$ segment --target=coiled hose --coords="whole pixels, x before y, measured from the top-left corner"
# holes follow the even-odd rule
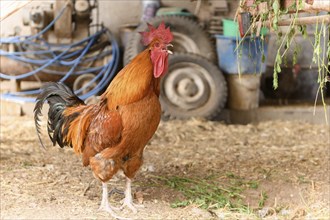
[[[118,43],[108,29],[102,26],[101,30],[93,34],[78,42],[70,44],[50,44],[41,36],[48,31],[62,15],[67,7],[66,4],[61,10],[57,17],[53,21],[37,34],[30,36],[19,36],[4,38],[0,38],[0,44],[13,44],[20,48],[20,51],[11,52],[0,50],[0,55],[19,62],[23,65],[29,65],[36,68],[32,71],[18,75],[11,75],[0,73],[0,78],[10,80],[21,80],[27,77],[33,76],[39,72],[43,72],[48,74],[63,75],[59,82],[65,82],[71,75],[81,75],[87,73],[94,73],[95,77],[81,88],[73,92],[84,100],[91,96],[95,95],[105,88],[115,76],[120,57]],[[2,94],[2,98],[6,99],[19,101],[34,102],[36,98],[26,97],[40,93],[40,89],[10,93]],[[112,55],[110,60],[102,66],[94,67],[88,67],[82,65],[88,64],[110,55]],[[95,55],[91,55],[100,43],[104,43],[101,38],[107,35],[107,45],[111,45],[111,49],[108,47],[102,48],[102,50]],[[54,67],[68,67],[69,70],[66,72],[54,70]],[[81,93],[87,88],[92,86],[97,81],[97,85],[84,94]]]

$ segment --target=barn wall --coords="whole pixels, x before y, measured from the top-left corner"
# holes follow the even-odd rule
[[[135,24],[139,22],[142,14],[142,5],[141,1],[137,0],[105,0],[99,0],[99,21],[104,23],[104,25],[110,29],[118,37],[120,25],[128,24]],[[15,28],[19,31],[21,35],[30,34],[30,28],[26,26],[23,26],[23,15],[28,13],[27,7],[28,8],[33,6],[48,5],[54,2],[54,0],[49,1],[45,0],[35,0],[24,8],[16,12],[12,15],[4,20],[0,24],[0,36],[4,37],[12,35],[15,33]],[[197,4],[188,0],[177,1],[169,0],[162,1],[162,5],[167,6],[171,6],[184,7],[193,12],[195,5]],[[95,23],[96,21],[96,10],[94,10],[93,17]]]
[[[99,0],[99,7],[100,11],[99,16],[100,22],[103,22],[106,27],[110,28],[111,31],[118,37],[119,33],[119,29],[121,25],[128,24],[135,24],[139,22],[142,14],[142,4],[140,0]],[[35,0],[24,8],[18,11],[0,23],[0,36],[8,36],[14,34],[15,27],[20,30],[20,34],[29,34],[30,28],[26,26],[23,26],[23,14],[28,14],[28,8],[33,6],[48,5],[55,2],[53,0]],[[161,2],[162,6],[169,7],[180,7],[188,9],[190,12],[194,13],[197,5],[197,1],[185,0],[162,0]],[[203,21],[207,21],[210,17],[210,13],[212,10],[212,4],[218,0],[202,0],[203,4],[202,4],[198,14],[199,18]],[[232,1],[227,1],[229,4],[230,13],[227,15],[232,18],[238,4],[238,0],[230,0]],[[1,11],[6,9],[1,5],[5,4],[0,2]],[[96,22],[96,10],[94,10],[94,22]]]

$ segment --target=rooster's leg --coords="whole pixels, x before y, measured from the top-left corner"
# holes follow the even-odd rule
[[[125,197],[123,201],[123,203],[121,207],[122,210],[126,205],[129,209],[130,209],[135,213],[137,213],[137,208],[135,207],[144,207],[141,205],[137,205],[133,203],[133,200],[131,190],[131,182],[132,182],[130,178],[126,177],[126,182]]]
[[[103,190],[102,195],[102,199],[101,204],[99,210],[105,211],[111,214],[111,216],[117,219],[126,219],[128,218],[124,218],[116,215],[116,214],[113,210],[118,208],[115,208],[109,205],[108,198],[108,191],[107,184],[102,182],[102,188]]]

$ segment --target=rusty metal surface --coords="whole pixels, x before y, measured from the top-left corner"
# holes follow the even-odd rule
[[[33,69],[27,65],[23,65],[22,63],[2,56],[1,58],[0,56],[0,72],[9,75],[20,75],[32,71]],[[38,74],[22,79],[25,81],[45,81],[43,82],[52,81],[57,81],[59,80],[64,76],[52,74],[48,74],[43,72],[36,73]],[[72,83],[76,77],[77,76],[71,76],[73,77],[69,77],[69,78],[66,82]]]
[[[71,1],[67,1],[69,0],[65,1],[56,1],[55,4],[55,16],[53,17],[56,17],[61,9],[67,5],[67,7],[63,14],[57,21],[54,26],[54,28],[55,34],[57,38],[71,38],[72,36],[73,27],[72,26],[72,16],[73,8]]]

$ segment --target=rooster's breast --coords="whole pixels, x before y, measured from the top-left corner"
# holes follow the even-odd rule
[[[138,101],[124,106],[119,106],[119,111],[122,117],[122,123],[124,128],[122,134],[122,140],[126,143],[126,147],[131,149],[132,151],[136,151],[145,146],[154,134],[159,124],[161,116],[161,108],[158,97],[154,92],[150,91],[145,97]]]

